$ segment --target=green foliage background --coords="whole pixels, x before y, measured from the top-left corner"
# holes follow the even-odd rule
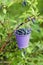
[[[38,4],[39,2],[38,6],[39,10],[42,16],[43,14],[43,0],[38,0]]]
[[[42,13],[41,8],[41,6],[39,5],[43,4],[38,2],[39,1],[36,0],[25,0],[27,1],[27,5],[25,6],[22,5],[22,2],[24,1],[20,0],[21,1],[17,0],[3,0],[5,1],[1,0],[0,1],[0,23],[1,21],[0,26],[0,48],[1,48],[5,41],[9,39],[8,35],[7,34],[12,32],[20,23],[25,21],[25,19],[29,16],[33,16],[37,19],[36,20],[35,22],[39,24],[33,24],[31,20],[28,24],[27,22],[27,25],[20,26],[22,27],[20,28],[28,27],[26,28],[30,27],[29,28],[31,27],[33,31],[32,30],[31,35],[30,42],[28,48],[20,50],[21,49],[18,49],[17,43],[14,35],[12,33],[12,37],[10,38],[10,42],[9,43],[5,48],[3,51],[3,52],[0,53],[0,62],[2,61],[2,63],[0,63],[0,64],[1,65],[9,65],[7,64],[12,65],[43,65],[43,20],[41,15],[39,14]],[[6,64],[4,63],[3,62],[4,61],[8,62],[6,61],[10,62]],[[39,29],[40,29],[40,32],[36,31]],[[37,20],[38,15],[39,17]],[[25,55],[24,53],[25,50]],[[41,0],[40,1],[43,2]],[[40,4],[38,5],[38,3]],[[38,7],[40,6],[40,8]]]

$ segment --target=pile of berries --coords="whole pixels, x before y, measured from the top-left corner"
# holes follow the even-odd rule
[[[31,31],[31,29],[18,29],[20,30],[16,30],[16,34],[21,35],[25,35],[30,33]]]

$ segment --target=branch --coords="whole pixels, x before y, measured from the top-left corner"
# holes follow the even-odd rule
[[[11,61],[0,61],[0,63],[11,63]]]
[[[4,27],[4,25],[0,20],[0,24]]]
[[[15,30],[11,33],[8,33],[8,37],[9,39],[4,43],[0,49],[0,52],[4,51],[3,50],[10,41],[10,38],[14,32],[16,30],[21,26],[31,20],[26,19],[24,20],[26,21],[17,26]],[[30,19],[33,17],[31,15]],[[3,25],[3,24],[2,23],[2,25]]]

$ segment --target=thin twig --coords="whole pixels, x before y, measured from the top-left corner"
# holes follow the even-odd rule
[[[0,61],[0,63],[11,63],[11,61]]]
[[[11,40],[8,40],[2,45],[2,46],[0,50],[1,53],[3,50],[9,42]],[[20,24],[20,25],[17,26],[15,30],[17,30],[19,27],[28,22],[28,21],[25,20],[25,22]],[[8,33],[8,38],[11,39],[10,38],[12,35],[14,31],[12,33]]]
[[[0,24],[4,27],[4,25],[0,20]]]
[[[3,50],[9,42],[10,40],[10,38],[14,32],[16,30],[21,26],[31,20],[26,19],[24,20],[26,21],[17,26],[15,30],[14,29],[12,33],[9,33],[8,37],[9,39],[4,43],[0,49],[0,52],[4,51]],[[30,19],[33,17],[31,15]],[[2,25],[3,25],[3,24],[2,23]]]

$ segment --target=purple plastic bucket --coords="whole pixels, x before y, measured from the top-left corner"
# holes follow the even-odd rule
[[[25,35],[20,35],[16,34],[16,33],[15,31],[16,38],[18,45],[19,48],[24,48],[28,47],[28,45],[30,38],[30,33]]]

